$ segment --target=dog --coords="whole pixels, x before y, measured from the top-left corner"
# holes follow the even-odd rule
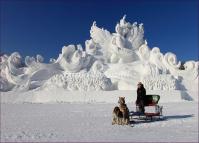
[[[129,123],[129,119],[130,121],[129,116],[129,110],[126,104],[125,103],[125,97],[119,97],[119,102],[118,100],[119,106],[120,107],[116,106],[113,111],[112,121],[112,125],[115,124],[124,125],[128,125]]]
[[[118,106],[116,106],[113,111],[112,120],[112,125],[117,124],[122,125],[123,115]]]

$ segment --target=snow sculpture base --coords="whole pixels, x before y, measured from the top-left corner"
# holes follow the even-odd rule
[[[1,103],[113,103],[117,103],[119,95],[120,96],[124,96],[126,101],[128,104],[132,104],[132,106],[135,106],[136,96],[136,91],[127,91],[123,90],[117,91],[119,90],[111,91],[66,91],[66,90],[62,88],[58,88],[52,89],[53,88],[49,89],[35,91],[21,92],[5,92],[1,94]],[[152,90],[148,90],[146,94],[157,94],[161,96],[160,101],[160,103],[171,102],[179,102],[187,100],[192,100],[192,99],[186,92],[177,90],[169,91]],[[192,92],[192,96],[197,97],[197,93]]]

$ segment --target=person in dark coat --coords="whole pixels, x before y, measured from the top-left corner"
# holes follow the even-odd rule
[[[144,105],[145,101],[146,91],[143,84],[140,82],[138,84],[137,93],[137,97],[136,104],[138,107],[140,112],[144,113],[145,112]]]

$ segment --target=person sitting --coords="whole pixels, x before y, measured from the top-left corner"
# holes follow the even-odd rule
[[[140,82],[139,82],[137,86],[138,86],[137,91],[137,95],[136,106],[138,106],[140,112],[143,113],[145,112],[144,105],[145,101],[146,91],[143,84]]]

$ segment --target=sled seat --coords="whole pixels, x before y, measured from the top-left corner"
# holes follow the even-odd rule
[[[158,95],[146,95],[145,97],[145,101],[144,106],[145,104],[145,111],[144,115],[147,117],[151,118],[152,121],[152,117],[156,116],[160,117],[162,114],[162,108],[164,107],[159,106],[158,103],[160,99],[160,96]],[[147,111],[146,109],[151,107],[153,108],[154,106],[154,110],[150,111]]]
[[[160,95],[146,95],[144,101],[145,99],[144,104],[146,106],[153,106],[157,105],[160,99]]]
[[[146,95],[144,100],[144,104],[145,112],[141,114],[139,110],[139,108],[140,107],[136,106],[136,111],[140,118],[140,115],[144,115],[147,119],[148,117],[152,119],[152,118],[156,116],[160,118],[161,115],[162,117],[162,109],[163,107],[158,105],[158,103],[160,99],[160,95]]]

